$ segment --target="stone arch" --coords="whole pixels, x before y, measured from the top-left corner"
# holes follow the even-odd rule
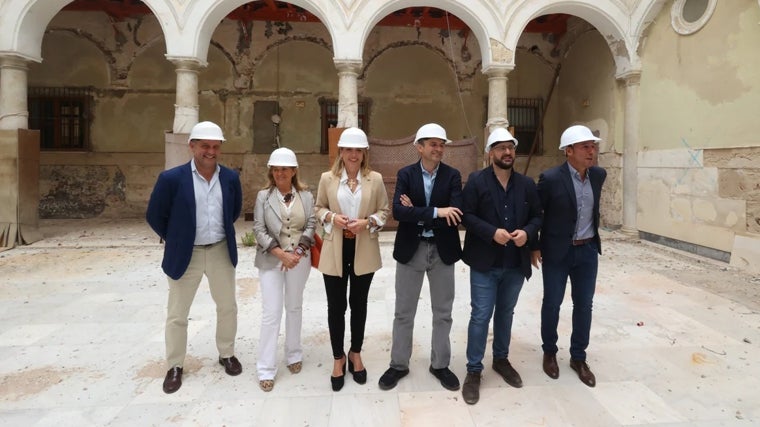
[[[8,2],[7,10],[0,14],[0,28],[4,28],[0,33],[0,52],[11,52],[25,59],[38,62],[42,61],[41,52],[41,44],[47,27],[55,15],[59,13],[72,0],[32,0],[27,2],[20,1]],[[174,10],[169,0],[143,0],[144,3],[158,19],[159,24],[163,33],[172,32],[171,28],[175,25],[176,21],[172,22],[168,17],[174,17]]]
[[[206,3],[196,2],[186,15],[183,27],[184,31],[180,34],[173,35],[171,40],[167,40],[167,53],[169,57],[186,57],[197,58],[201,63],[205,64],[212,36],[219,23],[231,12],[238,7],[252,1],[250,0],[226,0],[210,7]],[[328,18],[329,14],[324,13],[318,4],[310,0],[294,0],[287,2],[304,9],[316,16],[327,29],[331,38],[335,39],[333,27]],[[191,40],[189,45],[187,40]]]
[[[613,2],[605,2],[606,6],[600,6],[601,2],[588,0],[582,1],[565,0],[545,4],[529,1],[522,1],[515,5],[506,15],[510,18],[506,24],[507,31],[504,40],[504,47],[510,52],[514,53],[519,39],[530,20],[543,15],[555,13],[569,14],[583,19],[596,28],[606,41],[616,64],[616,74],[620,75],[631,69],[640,67],[639,60],[629,36],[629,15],[621,6]],[[514,55],[512,54],[509,63],[514,66]]]
[[[406,7],[423,6],[429,6],[439,8],[455,15],[467,25],[475,36],[478,42],[484,67],[488,66],[492,60],[489,40],[499,34],[501,26],[499,21],[498,14],[488,2],[479,0],[472,0],[465,2],[450,0],[436,0],[434,6],[431,2],[419,1],[411,2],[403,0],[396,0],[384,2],[379,2],[372,0],[364,0],[357,6],[350,19],[365,22],[364,27],[347,30],[346,37],[335,38],[335,56],[339,59],[351,59],[362,58],[365,43],[370,33],[377,23],[390,13]]]
[[[429,43],[422,41],[397,41],[389,44],[364,61],[362,69],[358,77],[362,79],[366,78],[366,72],[377,59],[389,50],[409,46],[421,46],[437,54],[444,62],[448,64],[450,68],[460,80],[464,77],[472,77],[472,74],[464,76],[457,67],[455,62],[445,50],[439,47],[434,46]]]

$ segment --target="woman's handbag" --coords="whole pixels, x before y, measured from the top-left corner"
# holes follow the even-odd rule
[[[310,247],[311,263],[312,267],[317,268],[319,264],[320,254],[323,242],[321,237],[315,232],[314,239],[315,243]]]

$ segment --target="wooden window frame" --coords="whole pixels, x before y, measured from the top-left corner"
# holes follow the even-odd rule
[[[90,147],[90,129],[92,118],[91,110],[93,99],[91,88],[64,87],[29,87],[28,92],[29,128],[40,131],[40,148],[44,151],[87,151]]]

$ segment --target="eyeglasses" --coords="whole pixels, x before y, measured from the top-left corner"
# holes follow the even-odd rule
[[[285,203],[289,203],[293,198],[294,197],[293,194],[289,192],[290,193],[285,194],[284,197],[284,201]]]
[[[512,145],[506,145],[498,144],[500,145],[493,146],[490,151],[498,151],[496,152],[505,151],[514,151],[516,150],[516,146]]]

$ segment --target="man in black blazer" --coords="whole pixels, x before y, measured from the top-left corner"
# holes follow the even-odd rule
[[[221,127],[211,122],[200,122],[194,126],[189,137],[189,147],[194,157],[190,162],[162,172],[159,176],[150,198],[145,218],[150,226],[165,242],[162,268],[168,278],[169,290],[165,336],[168,369],[163,385],[164,393],[173,393],[182,386],[183,363],[186,355],[188,318],[189,311],[203,275],[207,276],[210,291],[217,308],[216,340],[220,363],[228,375],[239,375],[243,368],[234,354],[234,343],[237,325],[235,267],[237,263],[237,249],[234,224],[240,214],[242,206],[242,188],[237,172],[217,164],[217,157],[224,139]]]
[[[421,160],[398,170],[393,205],[393,215],[399,222],[394,245],[393,257],[397,262],[395,286],[396,295],[390,368],[380,377],[379,386],[383,391],[395,387],[399,379],[409,374],[409,361],[412,353],[414,320],[425,273],[429,283],[433,318],[430,372],[439,380],[444,388],[457,391],[460,385],[457,377],[449,368],[451,349],[449,335],[452,324],[451,312],[455,295],[454,265],[461,257],[461,246],[457,227],[463,215],[460,209],[462,188],[460,172],[442,162],[445,144],[451,143],[441,125],[431,123],[421,127],[416,134],[414,143]]]
[[[595,165],[599,140],[586,126],[574,125],[563,131],[559,148],[565,151],[567,161],[561,165],[550,169],[539,175],[538,190],[543,209],[543,224],[540,232],[539,249],[532,254],[533,265],[542,264],[544,295],[541,312],[541,330],[543,355],[543,371],[554,380],[560,376],[556,357],[560,306],[564,297],[568,276],[571,282],[573,307],[572,318],[572,332],[570,342],[570,366],[578,375],[582,382],[590,387],[595,387],[595,377],[586,363],[586,349],[589,344],[593,299],[598,267],[598,257],[601,253],[601,245],[598,231],[600,218],[599,205],[602,187],[606,177],[606,170]]]
[[[462,392],[465,403],[474,404],[479,400],[479,390],[490,321],[493,315],[493,368],[510,385],[517,388],[522,387],[522,380],[508,359],[513,313],[524,281],[531,277],[530,252],[529,247],[536,243],[538,231],[541,225],[541,207],[533,180],[512,170],[518,141],[505,129],[497,128],[489,136],[485,149],[492,165],[470,175],[463,191],[463,223],[466,227],[463,260],[470,267],[471,313],[468,329],[467,355],[467,373]]]

